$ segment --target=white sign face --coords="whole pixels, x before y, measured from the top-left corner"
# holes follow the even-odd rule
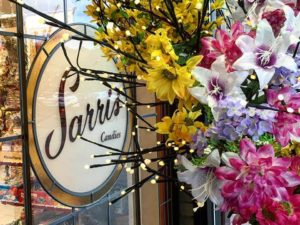
[[[97,158],[91,156],[105,154],[110,151],[106,146],[123,151],[128,138],[127,133],[129,122],[128,111],[120,106],[126,101],[125,97],[111,90],[99,81],[93,81],[85,80],[85,76],[76,72],[68,70],[70,66],[59,43],[47,57],[36,83],[32,111],[34,123],[33,129],[35,145],[43,168],[50,180],[64,192],[76,196],[81,196],[101,190],[115,174],[116,166],[114,165],[90,169],[86,169],[87,165],[104,164],[109,160],[118,159],[118,156],[112,156]],[[80,49],[80,42],[76,40],[71,40],[65,43],[66,52],[73,65],[96,70],[118,72],[114,62],[105,58],[98,45],[96,48],[92,42],[83,41]],[[98,143],[104,147],[98,146],[82,139],[83,138]],[[53,196],[64,204],[64,197]],[[123,87],[123,83],[113,83],[117,87]],[[79,51],[78,65],[76,59]],[[110,187],[106,188],[106,192]]]

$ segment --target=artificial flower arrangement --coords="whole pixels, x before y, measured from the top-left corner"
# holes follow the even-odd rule
[[[237,225],[245,223],[265,225],[300,224],[300,89],[299,69],[300,63],[298,53],[300,30],[300,15],[295,9],[297,3],[274,0],[255,0],[233,1],[183,0],[179,1],[163,0],[137,0],[133,1],[93,0],[91,5],[87,6],[87,12],[98,25],[97,40],[107,43],[103,50],[107,57],[116,59],[119,70],[135,74],[137,79],[144,80],[149,91],[154,92],[158,99],[178,106],[173,115],[166,115],[156,126],[156,132],[167,136],[166,145],[174,148],[181,164],[178,168],[178,179],[191,186],[191,192],[200,207],[209,199],[218,206],[220,210],[234,215],[233,224]]]

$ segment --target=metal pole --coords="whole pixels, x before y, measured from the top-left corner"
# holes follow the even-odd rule
[[[26,78],[26,61],[24,37],[23,22],[23,11],[21,6],[17,5],[16,7],[17,17],[17,39],[18,53],[19,75],[20,92],[21,102],[21,108],[22,130],[22,134],[23,138],[22,142],[23,146],[22,156],[23,160],[23,181],[24,197],[25,217],[26,225],[32,225],[32,218],[31,195],[31,190],[30,167],[29,147],[28,138],[28,127],[27,106],[27,102],[26,85],[27,87]]]
[[[65,0],[63,1],[64,15],[64,21],[67,25],[68,21],[68,9],[67,0]]]

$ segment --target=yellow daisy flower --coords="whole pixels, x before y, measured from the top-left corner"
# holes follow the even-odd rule
[[[191,73],[192,68],[201,62],[202,56],[196,56],[188,60],[186,66],[181,66],[178,64],[173,62],[173,67],[161,61],[155,60],[148,63],[152,68],[147,70],[148,74],[147,79],[146,77],[147,82],[147,86],[149,90],[155,92],[157,96],[160,100],[168,100],[171,105],[173,103],[176,96],[181,99],[188,99],[189,95],[187,88],[192,86],[194,82],[192,78]]]
[[[192,112],[188,112],[185,108],[182,108],[182,111],[176,110],[173,115],[172,118],[167,116],[162,119],[162,122],[157,123],[156,125],[157,129],[156,133],[168,135],[167,143],[170,142],[175,142],[175,144],[181,146],[185,143],[191,142],[192,138],[192,137],[197,131],[197,129],[201,129],[202,131],[206,131],[206,126],[201,122],[195,120],[201,115],[201,111]]]

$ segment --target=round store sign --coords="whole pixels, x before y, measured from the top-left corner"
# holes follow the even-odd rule
[[[36,175],[44,188],[53,198],[66,205],[77,207],[92,204],[108,192],[116,180],[121,170],[121,165],[114,165],[90,169],[88,165],[99,164],[104,164],[109,160],[118,159],[118,156],[111,156],[100,158],[93,158],[92,155],[105,154],[112,148],[128,152],[130,141],[128,133],[131,127],[131,117],[126,109],[121,107],[122,103],[126,101],[126,97],[111,90],[101,82],[96,80],[87,80],[85,76],[74,68],[86,68],[93,71],[97,70],[112,72],[118,72],[113,60],[107,60],[98,46],[94,46],[92,42],[70,39],[62,44],[61,40],[68,36],[75,35],[60,29],[42,46],[32,66],[29,78],[27,94],[28,98],[28,114],[30,123],[29,128],[30,154],[32,165]],[[72,25],[75,29],[92,35],[95,31],[92,27],[81,25]],[[113,85],[120,88],[124,88],[122,83],[114,83]]]

